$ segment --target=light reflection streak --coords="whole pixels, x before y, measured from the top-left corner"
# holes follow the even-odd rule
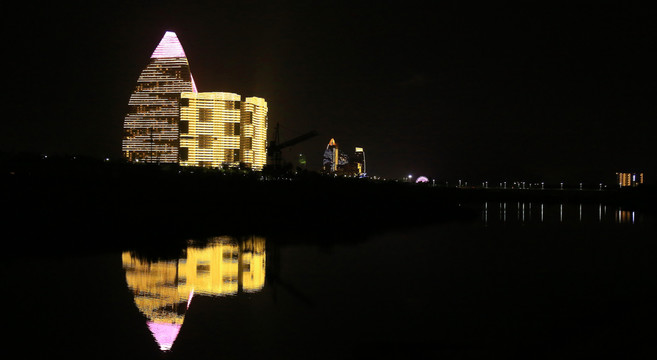
[[[599,222],[602,222],[602,204],[599,204],[598,211],[598,218]]]
[[[507,214],[507,205],[508,204],[504,203],[504,209],[503,214],[504,218],[504,222],[506,222]]]
[[[498,216],[489,220],[489,202],[484,202],[482,209],[482,219],[485,224],[490,224],[491,220],[505,223],[509,221],[516,221],[520,223],[529,223],[535,221],[543,223],[552,219],[556,219],[556,213],[558,213],[558,221],[562,223],[572,221],[576,221],[581,223],[596,219],[594,210],[596,205],[591,204],[590,206],[580,203],[576,205],[558,204],[558,211],[556,207],[557,204],[545,206],[544,202],[540,204],[538,216],[532,216],[532,208],[535,208],[531,202],[516,202],[516,216],[510,219],[506,216],[513,210],[507,208],[508,202],[499,202],[497,206],[498,210]],[[634,224],[641,220],[635,211],[616,209],[607,215],[607,205],[597,204],[597,219],[599,223],[607,221],[611,221],[620,224]],[[585,217],[585,213],[593,215]]]
[[[635,212],[633,211],[618,209],[616,213],[615,219],[617,223],[632,224],[636,223],[635,222]]]
[[[531,221],[531,215],[532,211],[531,207],[531,203],[529,203],[528,206],[528,220]]]

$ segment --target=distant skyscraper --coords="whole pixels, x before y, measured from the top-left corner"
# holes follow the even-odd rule
[[[367,172],[366,167],[365,155],[364,151],[362,147],[356,147],[355,149],[354,162],[358,165],[359,169],[359,175]]]
[[[337,171],[337,168],[339,159],[338,146],[334,139],[332,138],[326,148],[323,158],[323,170],[332,173]]]
[[[137,84],[129,100],[129,110],[124,122],[124,133],[122,145],[122,151],[125,158],[133,162],[168,163],[177,163],[179,159],[179,109],[180,93],[185,92],[197,92],[185,53],[179,40],[174,32],[167,31],[152,55],[149,63],[138,78]]]
[[[264,99],[253,97],[247,98],[242,102],[239,94],[221,92],[186,92],[181,94],[180,121],[180,164],[184,166],[205,166],[210,167],[237,166],[241,163],[255,170],[261,170],[266,163],[267,104]]]
[[[633,187],[644,183],[644,177],[643,173],[628,173],[616,172],[617,182],[620,187],[627,187],[631,186]]]
[[[350,156],[346,153],[339,150],[338,145],[333,138],[332,138],[326,148],[323,158],[322,172],[340,176],[347,176],[349,177],[364,176],[365,172],[365,162],[364,149],[356,146],[354,155]]]

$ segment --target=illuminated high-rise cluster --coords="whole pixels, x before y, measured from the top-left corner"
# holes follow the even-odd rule
[[[175,33],[167,31],[150,58],[150,63],[142,72],[129,102],[129,111],[124,122],[124,133],[122,149],[124,157],[131,162],[178,163],[184,166],[220,167],[225,166],[244,166],[259,171],[266,163],[267,105],[263,98],[247,97],[243,102],[238,94],[219,92],[199,93],[194,82],[185,53]]]
[[[339,150],[338,145],[334,139],[330,139],[323,156],[323,165],[322,169],[324,173],[345,176],[366,176],[365,171],[365,157],[363,147],[356,147],[354,156],[350,158],[350,156]]]
[[[616,174],[617,182],[620,187],[633,187],[644,183],[644,177],[643,173],[631,173],[617,172]]]

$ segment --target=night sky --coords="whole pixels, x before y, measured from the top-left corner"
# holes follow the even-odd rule
[[[536,2],[531,5],[493,4],[407,1],[289,2],[210,1],[202,2],[109,2],[102,6],[89,2],[46,5],[26,2],[4,12],[4,99],[11,112],[5,113],[0,150],[120,157],[122,125],[128,101],[139,75],[166,30],[175,31],[185,50],[199,91],[223,91],[266,98],[269,106],[270,131],[279,122],[282,141],[315,129],[320,135],[283,152],[286,160],[294,160],[299,152],[307,156],[309,169],[318,171],[326,144],[334,137],[341,149],[351,153],[356,145],[365,149],[369,174],[391,178],[423,175],[441,180],[498,181],[502,180],[612,182],[616,171],[643,171],[649,183],[657,176],[653,155],[656,131],[649,129],[657,117],[655,74],[657,40],[654,12],[623,2]]]

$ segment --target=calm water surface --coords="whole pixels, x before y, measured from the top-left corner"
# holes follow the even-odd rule
[[[29,253],[13,254],[6,272],[10,341],[26,358],[63,354],[71,358],[174,359],[207,358],[343,359],[385,356],[461,358],[521,355],[530,358],[561,358],[568,355],[654,355],[655,300],[647,295],[655,289],[655,221],[644,214],[600,205],[517,203],[483,203],[479,220],[440,224],[373,235],[356,241],[341,241],[342,229],[336,231],[334,244],[301,243],[256,236],[237,238],[224,236],[193,240],[176,256],[163,259],[131,251],[78,255],[33,256]]]

